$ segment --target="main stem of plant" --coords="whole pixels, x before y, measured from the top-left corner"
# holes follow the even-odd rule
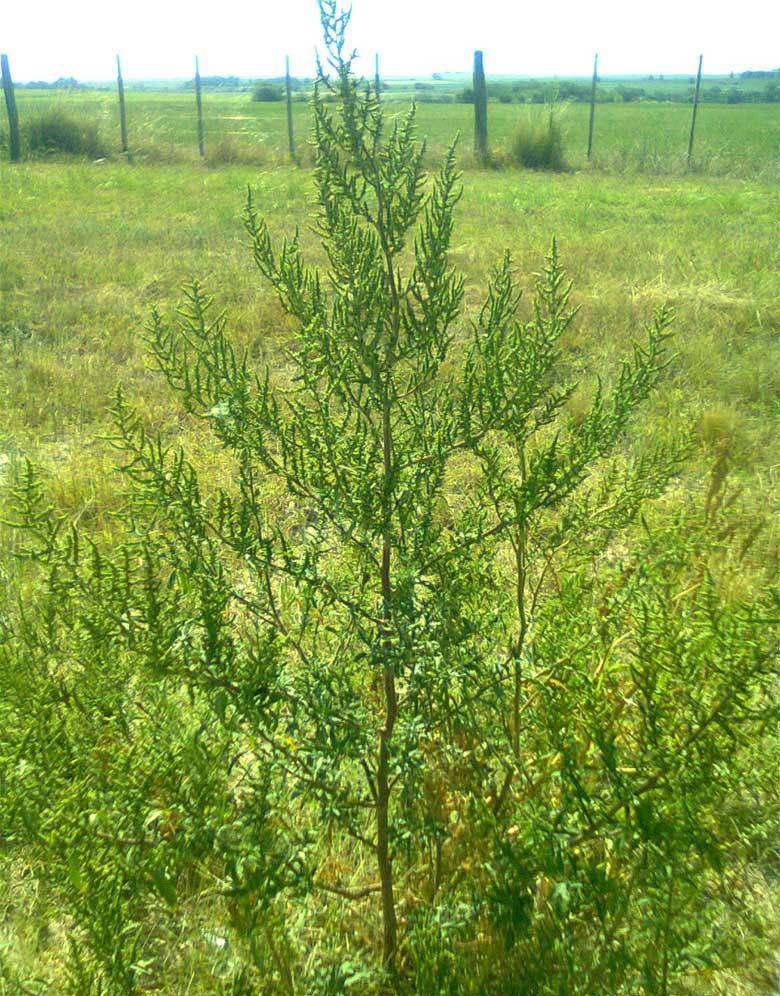
[[[377,772],[377,861],[381,887],[383,923],[383,958],[386,968],[392,968],[397,944],[397,921],[393,888],[392,861],[390,851],[389,805],[390,799],[390,743],[397,714],[397,703],[390,631],[392,610],[392,595],[390,569],[391,563],[391,545],[389,533],[389,523],[385,523],[382,545],[381,580],[383,608],[381,636],[385,722],[379,732],[379,756]],[[391,448],[390,403],[386,392],[383,407],[383,455],[385,482],[390,480],[392,455]]]
[[[390,799],[390,744],[398,711],[392,645],[391,524],[393,503],[391,486],[393,451],[391,419],[391,384],[392,352],[398,336],[400,321],[400,306],[392,250],[386,233],[384,193],[380,177],[375,175],[373,184],[377,199],[377,229],[385,261],[388,284],[392,300],[390,337],[384,363],[384,385],[382,393],[383,493],[382,561],[381,566],[382,612],[381,657],[383,670],[384,724],[379,733],[379,755],[377,771],[377,861],[381,887],[383,924],[383,964],[392,973],[396,953],[398,929],[393,886],[389,809]]]

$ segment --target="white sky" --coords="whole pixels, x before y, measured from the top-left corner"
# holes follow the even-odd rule
[[[590,75],[596,51],[602,75],[695,73],[699,52],[704,55],[704,75],[780,67],[780,4],[775,0],[556,0],[523,4],[518,0],[354,0],[348,44],[362,55],[357,71],[373,76],[374,52],[379,54],[382,75],[429,75],[434,72],[471,71],[474,49],[483,48],[486,73],[528,75]],[[316,0],[96,0],[37,0],[23,3],[4,0],[0,24],[0,50],[8,54],[13,78],[18,82],[73,77],[79,80],[106,80],[115,77],[115,54],[120,53],[125,79],[192,77],[194,54],[198,53],[202,75],[274,76],[283,74],[285,53],[290,55],[292,75],[312,76],[315,64],[314,53],[321,40]]]

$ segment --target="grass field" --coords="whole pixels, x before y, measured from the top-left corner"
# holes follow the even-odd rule
[[[240,220],[248,187],[275,237],[299,227],[304,248],[316,262],[322,253],[311,223],[313,188],[308,152],[297,166],[287,163],[284,105],[252,103],[246,95],[206,96],[206,162],[197,157],[193,97],[179,94],[129,93],[128,111],[132,165],[118,160],[118,115],[114,94],[77,92],[58,96],[24,90],[18,95],[21,120],[53,105],[99,123],[107,157],[97,162],[53,158],[3,166],[0,205],[2,237],[0,324],[0,485],[28,458],[42,466],[54,500],[68,515],[110,536],[121,501],[115,455],[105,440],[108,404],[119,382],[149,427],[189,446],[207,464],[213,457],[196,421],[184,415],[159,375],[150,368],[142,337],[152,307],[169,314],[177,308],[183,281],[199,278],[227,313],[235,340],[257,365],[282,366],[291,328],[253,266]],[[581,315],[566,345],[568,370],[585,384],[614,379],[620,359],[663,303],[675,308],[675,360],[643,417],[640,434],[659,437],[673,429],[690,433],[693,448],[679,488],[704,491],[715,456],[724,454],[747,507],[766,521],[752,556],[780,571],[780,157],[778,105],[701,107],[692,170],[685,164],[691,109],[683,105],[615,104],[597,106],[593,163],[585,163],[588,107],[574,104],[559,111],[570,171],[553,175],[510,168],[477,169],[471,157],[472,109],[466,105],[420,105],[417,124],[434,160],[457,132],[462,133],[463,197],[457,209],[452,260],[466,274],[466,314],[477,308],[488,272],[508,247],[529,291],[554,235]],[[10,950],[15,965],[24,967],[40,956],[56,981],[57,937],[32,935],[27,917],[41,900],[23,886],[23,867],[0,850],[0,882],[19,888],[20,904],[0,908],[0,955]],[[761,963],[698,992],[763,994],[777,993],[770,963]],[[498,156],[507,151],[517,120],[546,109],[490,104],[491,143]],[[0,584],[15,577],[9,556],[15,541],[8,530],[0,533]],[[760,891],[760,912],[771,935],[780,920],[776,900]],[[307,149],[308,108],[294,105],[298,148]],[[56,993],[56,982],[35,992]]]
[[[592,168],[612,172],[685,173],[692,108],[683,103],[634,102],[601,104],[596,107]],[[778,181],[780,138],[780,104],[701,105],[698,115],[692,167],[700,173]],[[254,102],[245,94],[204,94],[204,120],[206,159],[212,166],[240,162],[262,166],[282,165],[288,160],[285,104]],[[198,159],[194,95],[186,93],[129,92],[126,97],[130,152],[141,162],[192,162]],[[106,155],[116,155],[120,149],[118,104],[114,93],[97,91],[50,91],[20,90],[17,98],[22,125],[54,107],[87,122],[97,123]],[[419,132],[427,138],[432,159],[436,159],[458,133],[462,138],[461,154],[464,162],[470,162],[473,131],[473,107],[465,104],[421,103],[418,109]],[[547,106],[489,103],[489,138],[492,151],[500,158],[508,150],[515,129],[521,121],[547,119]],[[585,104],[556,104],[556,116],[562,128],[568,163],[577,170],[586,166],[589,107]],[[308,158],[309,107],[305,102],[294,102],[294,122],[297,150],[305,162]],[[409,102],[391,94],[386,101],[390,113],[404,110]]]
[[[505,246],[512,251],[522,274],[537,270],[546,245],[556,235],[583,309],[579,344],[592,370],[610,362],[662,301],[675,305],[679,362],[658,405],[689,421],[716,416],[735,437],[740,465],[759,468],[771,489],[780,459],[772,428],[780,409],[780,301],[776,175],[779,157],[771,139],[778,112],[772,106],[708,107],[701,114],[700,154],[711,148],[710,168],[688,174],[674,144],[686,145],[687,108],[647,104],[598,107],[611,150],[596,154],[593,167],[557,176],[511,169],[478,170],[469,165],[469,107],[421,105],[418,131],[428,139],[432,159],[461,128],[465,176],[454,257],[476,289]],[[223,116],[224,141],[250,155],[249,134],[277,136],[251,163],[203,164],[184,144],[193,109],[180,95],[142,95],[129,108],[131,124],[141,116],[149,154],[132,168],[120,162],[28,161],[5,171],[0,209],[4,228],[2,339],[5,429],[26,452],[30,441],[67,450],[72,433],[94,433],[117,378],[140,385],[156,418],[168,395],[145,371],[139,333],[151,307],[174,308],[181,281],[198,275],[228,310],[239,338],[268,359],[284,335],[266,290],[259,285],[242,243],[241,214],[248,184],[275,231],[298,225],[312,249],[317,242],[307,231],[313,190],[309,168],[285,166],[284,107],[222,97],[222,109],[242,110],[242,120]],[[108,94],[76,94],[56,99],[78,114],[102,113],[104,136],[116,106]],[[572,106],[562,116],[567,151],[586,142],[587,108]],[[532,109],[490,105],[496,146],[510,137],[512,122]],[[40,98],[24,92],[20,114]],[[307,108],[298,104],[301,145]],[[207,147],[219,141],[207,125]]]

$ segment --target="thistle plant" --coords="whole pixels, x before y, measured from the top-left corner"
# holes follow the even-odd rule
[[[5,683],[31,647],[39,669],[34,702],[56,687],[67,708],[90,688],[102,688],[111,732],[134,758],[141,749],[134,722],[158,715],[131,687],[146,680],[166,718],[185,693],[194,733],[181,741],[197,787],[168,769],[161,783],[116,773],[135,803],[114,839],[106,823],[81,825],[104,848],[132,840],[134,859],[119,870],[178,910],[186,877],[215,879],[256,965],[269,965],[282,991],[294,992],[304,970],[273,934],[281,896],[294,894],[302,904],[333,899],[378,912],[381,975],[453,992],[500,991],[504,960],[519,993],[618,993],[640,971],[646,992],[664,993],[694,941],[706,946],[707,913],[694,940],[679,926],[728,840],[716,814],[734,788],[732,735],[767,722],[777,645],[761,628],[776,592],[750,606],[723,604],[714,575],[713,517],[687,511],[670,526],[641,517],[681,465],[678,446],[627,447],[625,430],[668,366],[669,310],[661,309],[607,391],[599,386],[580,417],[569,414],[575,386],[559,374],[567,330],[577,317],[554,240],[525,318],[510,254],[495,268],[476,319],[462,321],[464,283],[448,256],[461,183],[454,146],[429,178],[413,115],[390,117],[344,53],[347,16],[321,0],[326,53],[314,94],[316,225],[326,264],[308,264],[298,232],[276,244],[249,193],[244,220],[256,266],[295,326],[285,387],[276,370],[258,370],[230,343],[227,320],[198,283],[191,284],[177,321],[154,313],[147,333],[151,356],[187,409],[203,421],[230,457],[234,480],[217,488],[180,452],[149,431],[119,390],[112,408],[114,435],[129,483],[127,541],[109,554],[61,527],[31,474],[16,487],[13,522],[32,537],[26,553],[46,565],[45,624],[12,626],[3,645]],[[75,832],[52,848],[70,882],[77,881]],[[138,784],[152,788],[158,801],[145,813]],[[71,664],[53,671],[46,660],[57,649]],[[123,964],[123,992],[134,992],[133,969]],[[18,761],[34,735],[4,753]],[[47,832],[11,813],[39,841]],[[111,661],[122,663],[121,681],[111,680]],[[24,713],[19,695],[6,709]]]

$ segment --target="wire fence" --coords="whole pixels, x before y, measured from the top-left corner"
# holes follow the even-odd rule
[[[517,77],[486,77],[483,52],[475,52],[473,74],[436,74],[429,80],[385,80],[380,77],[378,55],[373,86],[377,98],[394,107],[417,103],[420,125],[435,148],[447,144],[451,134],[473,135],[473,143],[464,141],[471,162],[487,166],[511,163],[548,168],[586,165],[667,169],[697,168],[717,172],[748,172],[777,160],[777,134],[772,132],[772,114],[756,127],[760,108],[780,100],[780,71],[709,78],[702,87],[702,56],[695,77],[600,78],[596,54],[591,79],[530,80]],[[32,153],[60,151],[100,158],[122,156],[128,161],[182,161],[196,156],[210,163],[273,163],[306,160],[312,79],[293,78],[286,58],[284,75],[272,80],[249,81],[230,77],[202,77],[197,56],[193,79],[172,84],[125,84],[118,54],[116,84],[81,86],[72,79],[52,84],[13,85],[7,54],[2,56],[2,78],[8,122],[7,134],[0,137],[12,162]],[[705,147],[697,149],[698,105],[721,105],[711,124],[739,105],[750,104],[754,113],[742,136],[732,113],[729,127],[710,127]],[[545,161],[543,144],[552,148],[556,140],[566,147],[567,155]],[[522,142],[539,146],[529,151]]]

